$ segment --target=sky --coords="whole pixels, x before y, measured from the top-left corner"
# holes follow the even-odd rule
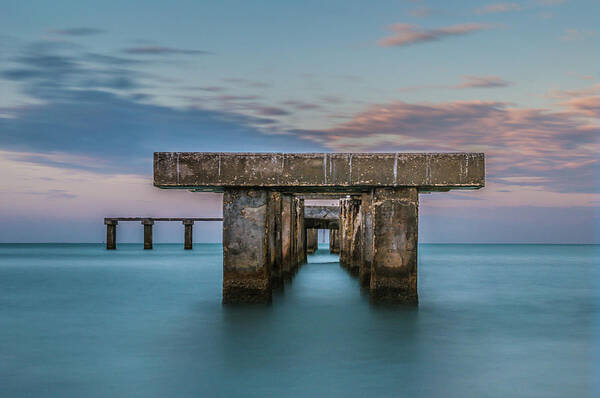
[[[152,153],[156,151],[397,152],[484,152],[486,156],[486,187],[480,191],[420,194],[419,238],[422,243],[600,243],[599,147],[600,103],[598,20],[600,2],[579,0],[475,1],[215,1],[0,1],[0,223],[0,242],[102,242],[106,237],[102,218],[124,216],[186,217],[221,216],[221,195],[157,189],[152,186]],[[154,225],[157,242],[182,242],[183,226],[172,222]],[[195,225],[195,241],[220,242],[221,223]],[[141,224],[119,224],[119,241],[142,241]]]

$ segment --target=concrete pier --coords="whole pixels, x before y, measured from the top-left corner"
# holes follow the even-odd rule
[[[268,190],[238,189],[226,189],[223,199],[223,303],[266,303],[271,301],[272,294],[271,287],[271,274],[269,252],[269,224],[268,220],[269,206]]]
[[[141,223],[144,227],[144,248],[145,250],[149,250],[153,248],[153,230],[154,220],[150,219],[146,219],[141,221]]]
[[[189,219],[187,219],[182,221],[185,230],[184,235],[184,249],[187,250],[191,250],[193,247],[193,229],[194,221]]]
[[[105,219],[104,224],[105,222],[106,228],[106,250],[116,250],[116,243],[117,237],[116,233],[118,222],[117,220]]]
[[[173,188],[224,193],[223,206],[223,303],[271,301],[271,288],[282,279],[289,279],[314,248],[313,229],[330,229],[330,252],[339,251],[341,266],[358,275],[360,284],[368,289],[374,302],[416,304],[418,300],[417,281],[418,193],[444,192],[454,189],[481,189],[485,183],[485,161],[483,153],[323,153],[301,154],[266,153],[222,153],[166,152],[154,154],[154,186],[161,188]],[[340,205],[336,219],[314,217],[304,200],[338,198]]]
[[[331,254],[339,254],[340,250],[339,243],[339,229],[330,229],[329,232],[329,249]]]
[[[307,239],[307,254],[311,254],[315,253],[318,248],[318,232],[319,230],[315,228],[308,228],[306,229]]]

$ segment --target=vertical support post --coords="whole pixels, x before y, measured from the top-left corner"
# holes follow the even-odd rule
[[[187,250],[192,250],[193,246],[193,230],[194,220],[187,219],[182,221],[183,224],[185,229],[184,238],[184,249]]]
[[[104,222],[106,226],[106,249],[109,250],[115,250],[116,248],[116,231],[118,223],[118,220],[108,219],[105,218]]]
[[[293,270],[293,225],[295,222],[293,219],[293,199],[290,195],[282,194],[281,197],[281,246],[282,256],[281,260],[282,276],[284,280],[288,280],[291,278]]]
[[[340,252],[339,239],[339,229],[330,229],[329,232],[329,249],[331,254],[339,254]]]
[[[241,189],[226,189],[223,196],[223,303],[265,303],[270,302],[272,297],[270,260],[268,248],[269,242],[269,225],[268,221],[269,207],[269,196],[267,190]]]
[[[361,197],[361,204],[362,224],[361,226],[363,251],[362,256],[362,261],[359,268],[359,280],[362,287],[369,287],[370,283],[371,270],[373,253],[373,237],[372,196],[372,192],[367,193],[363,193]]]
[[[311,254],[315,253],[318,248],[318,231],[320,230],[313,228],[308,228],[306,232],[307,236],[307,254]]]
[[[348,210],[349,199],[341,199],[340,202],[339,232],[340,242],[340,264],[343,268],[347,268],[348,254],[348,248],[347,246],[349,229]]]
[[[362,262],[362,253],[363,249],[362,242],[362,223],[361,200],[356,198],[352,198],[351,202],[351,234],[349,238],[350,248],[349,270],[352,275],[358,276],[360,265]]]
[[[145,219],[141,221],[141,223],[144,227],[144,248],[145,250],[149,250],[153,248],[153,228],[154,220],[152,219]]]
[[[291,250],[292,258],[291,256],[292,274],[297,272],[299,266],[298,259],[298,233],[298,218],[296,198],[292,196],[291,199],[291,234]]]
[[[418,192],[416,188],[375,188],[373,202],[373,259],[370,286],[371,299],[376,302],[418,304],[417,279],[418,210]]]
[[[306,262],[306,230],[304,227],[304,198],[295,198],[296,202],[296,213],[297,229],[296,227],[297,235],[297,262],[298,266]]]
[[[283,286],[282,267],[282,240],[281,225],[282,221],[281,210],[281,194],[272,190],[269,194],[269,249],[271,268],[271,281],[273,289]]]

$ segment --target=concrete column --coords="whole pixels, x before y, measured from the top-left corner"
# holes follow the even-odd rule
[[[118,221],[117,220],[105,219],[104,223],[105,223],[107,229],[106,230],[107,233],[106,238],[106,249],[109,250],[115,250],[116,248],[116,231],[118,223]]]
[[[283,279],[287,280],[291,279],[293,268],[293,263],[292,259],[293,253],[293,230],[292,226],[295,222],[292,218],[293,199],[290,195],[282,194],[281,199],[281,271]]]
[[[223,303],[266,303],[271,301],[272,294],[271,285],[271,272],[268,246],[269,242],[269,193],[265,190],[245,189],[230,188],[225,190],[223,197]]]
[[[341,199],[340,202],[339,234],[340,244],[340,265],[346,269],[348,257],[348,249],[347,245],[348,239],[348,229],[349,225],[348,221],[349,199]]]
[[[269,249],[271,268],[271,281],[273,289],[283,286],[282,265],[282,236],[281,229],[282,225],[281,204],[281,194],[272,190],[269,194],[269,232],[270,236],[269,243]]]
[[[304,227],[304,198],[296,198],[296,203],[297,239],[297,262],[298,266],[306,262],[306,230]]]
[[[362,223],[361,228],[363,249],[362,250],[362,261],[359,268],[359,280],[362,287],[369,287],[370,283],[370,279],[373,253],[373,241],[372,192],[369,193],[363,193],[361,197],[361,214]]]
[[[154,220],[150,219],[145,219],[141,221],[141,223],[144,227],[144,248],[145,250],[149,250],[153,248],[153,228]]]
[[[184,226],[185,230],[184,239],[184,249],[187,250],[191,250],[193,247],[193,226],[194,222],[195,221],[187,219],[189,220],[183,220],[182,222]]]
[[[291,199],[291,231],[290,235],[291,251],[291,266],[292,276],[297,270],[299,265],[298,262],[298,234],[297,207],[296,198],[292,196]]]
[[[362,234],[361,230],[362,224],[361,203],[360,199],[353,198],[350,203],[351,207],[351,234],[349,238],[350,247],[349,270],[352,275],[358,276],[360,265],[362,262],[362,254],[363,250],[362,239]]]
[[[373,258],[370,285],[370,293],[373,301],[379,302],[418,304],[417,283],[417,254],[418,232],[418,193],[417,188],[375,188],[372,205],[373,241]]]
[[[306,230],[307,238],[307,254],[311,254],[315,253],[318,248],[318,231],[320,230],[313,228],[309,228]]]
[[[330,229],[329,232],[329,249],[331,254],[339,254],[340,250],[339,243],[339,229]]]

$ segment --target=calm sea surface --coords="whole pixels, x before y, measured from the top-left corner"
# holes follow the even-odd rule
[[[102,245],[0,245],[0,397],[252,397],[283,396],[356,397],[600,397],[600,282],[599,245],[420,245],[419,282],[420,305],[417,309],[370,306],[368,297],[323,245],[283,291],[275,293],[272,306],[221,306],[221,245],[195,245],[193,252],[184,251],[181,245],[156,245],[154,251],[143,251],[140,245],[119,245],[118,251],[106,252]]]

